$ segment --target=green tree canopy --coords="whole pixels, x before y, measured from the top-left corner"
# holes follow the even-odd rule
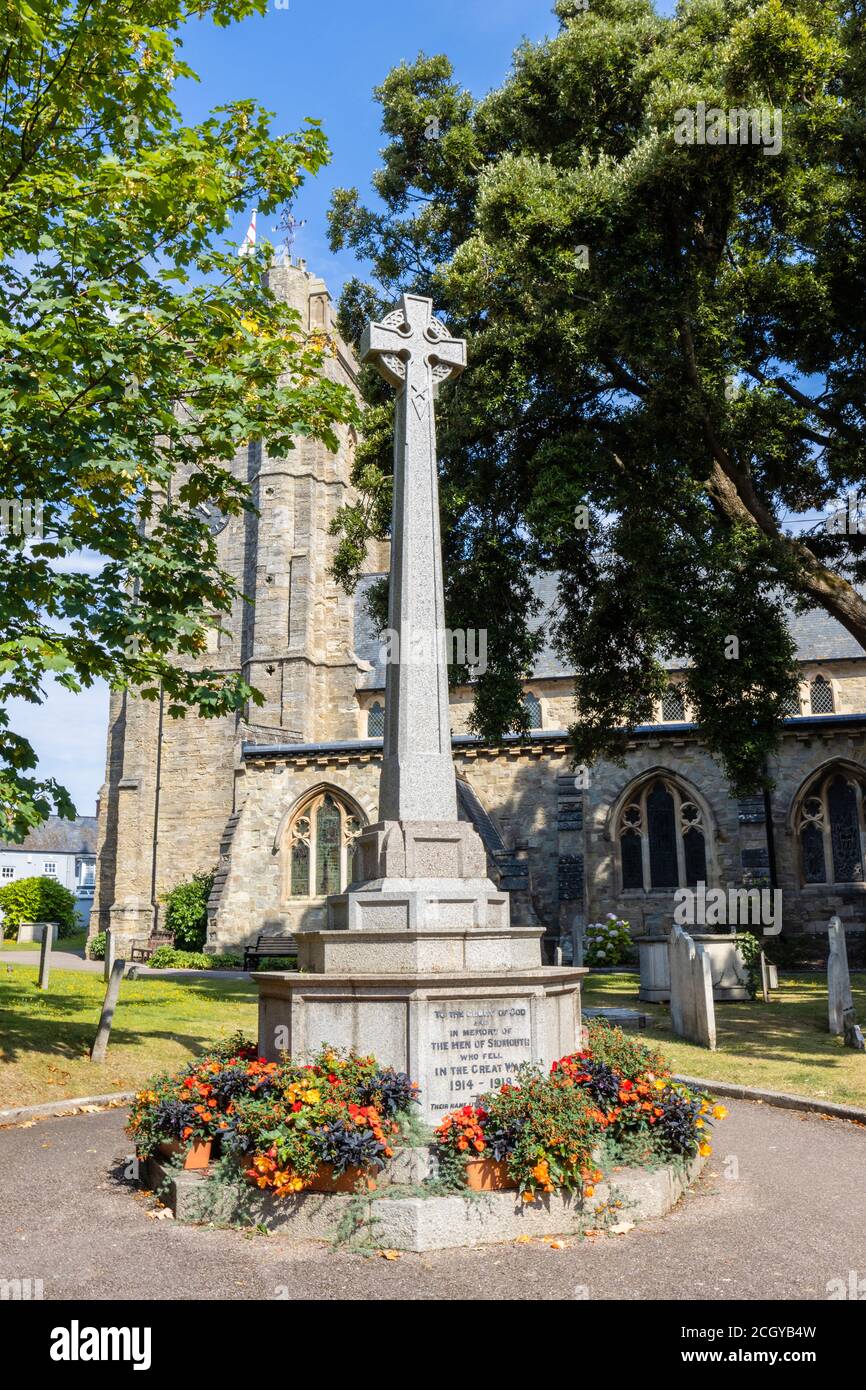
[[[575,752],[582,761],[621,751],[629,728],[647,718],[670,655],[688,659],[688,690],[708,742],[741,788],[757,783],[795,680],[784,606],[823,607],[866,647],[866,603],[857,588],[866,571],[866,536],[823,531],[796,535],[785,518],[825,506],[864,482],[866,398],[866,61],[862,0],[683,0],[673,18],[661,18],[648,0],[559,0],[557,33],[546,42],[521,45],[503,87],[477,102],[454,81],[448,58],[423,56],[392,71],[377,92],[389,141],[373,183],[379,201],[367,208],[353,188],[336,193],[331,213],[332,245],[351,247],[373,267],[370,281],[351,281],[342,298],[343,331],[357,339],[364,319],[391,304],[402,288],[430,294],[453,330],[469,338],[469,369],[443,395],[439,429],[450,623],[488,627],[489,670],[478,682],[473,726],[489,738],[522,721],[518,685],[533,652],[530,576],[541,569],[560,572],[559,607],[548,620],[562,655],[576,673]],[[366,535],[388,527],[390,402],[370,373],[367,439],[356,460],[362,500],[343,514],[339,574],[351,584]],[[703,110],[755,112],[782,141],[688,143],[682,117]]]
[[[274,452],[289,451],[296,436],[313,435],[336,447],[335,425],[355,417],[350,395],[319,373],[328,344],[303,332],[298,315],[272,297],[264,280],[269,248],[240,259],[223,239],[235,215],[256,206],[265,216],[288,207],[302,182],[329,159],[325,137],[315,120],[291,135],[272,135],[270,114],[248,99],[223,107],[197,126],[183,124],[171,94],[178,81],[196,76],[180,57],[182,24],[197,17],[225,25],[266,8],[266,0],[77,0],[4,3],[0,20],[0,430],[0,565],[0,704],[14,695],[41,702],[47,672],[73,691],[100,678],[153,699],[164,690],[169,714],[218,715],[256,696],[241,679],[207,669],[206,634],[236,597],[232,580],[220,568],[202,502],[229,514],[250,506],[248,488],[231,473],[230,460],[246,439],[261,440]],[[73,808],[62,786],[30,775],[36,756],[0,707],[0,834],[18,840],[54,806],[66,816]]]

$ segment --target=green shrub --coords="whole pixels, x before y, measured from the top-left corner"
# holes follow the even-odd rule
[[[90,960],[96,961],[105,959],[106,943],[106,933],[103,931],[94,935],[87,943],[87,955]]]
[[[281,972],[298,970],[297,957],[275,956],[261,957],[253,966],[256,971],[263,972]]]
[[[214,958],[199,951],[185,951],[166,945],[158,948],[150,958],[147,964],[156,969],[177,969],[181,968],[198,969],[211,969]]]
[[[0,888],[0,909],[3,913],[3,935],[9,937],[15,936],[22,922],[58,922],[58,938],[70,937],[77,929],[79,924],[72,892],[52,878],[39,876],[17,880]]]
[[[207,903],[213,884],[215,875],[213,871],[206,874],[194,874],[190,880],[182,881],[160,899],[166,904],[165,927],[172,934],[175,948],[186,951],[200,952],[205,943],[207,927]]]
[[[588,924],[585,930],[585,965],[592,967],[618,965],[629,955],[632,942],[629,923],[609,912],[604,922],[596,922]]]
[[[237,969],[239,970],[243,968],[243,957],[230,953],[226,953],[218,955],[209,956],[213,969]]]

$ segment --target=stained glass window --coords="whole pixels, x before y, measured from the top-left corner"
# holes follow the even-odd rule
[[[623,889],[641,889],[643,884],[642,846],[640,834],[632,832],[624,833],[621,840],[622,880]]]
[[[316,891],[320,896],[338,892],[340,887],[341,816],[339,810],[331,797],[326,796],[318,808],[316,816]]]
[[[699,830],[693,829],[684,834],[683,839],[686,885],[694,888],[698,882],[707,882],[706,846],[704,836]]]
[[[686,798],[676,780],[659,777],[646,781],[621,811],[618,829],[623,890],[657,890],[696,885],[698,881],[708,882],[707,843],[703,812],[694,800]]]
[[[831,781],[827,790],[827,804],[829,813],[834,879],[838,883],[861,881],[863,877],[857,798],[854,786],[840,774]]]
[[[357,844],[362,826],[361,820],[351,813],[336,794],[322,793],[307,802],[292,823],[288,836],[288,893],[294,897],[326,896],[343,891],[351,881],[359,876],[360,865],[357,861]]]
[[[651,887],[656,888],[668,888],[677,887],[679,883],[676,843],[676,829],[673,797],[662,781],[656,781],[647,797],[647,813],[649,842]]]
[[[837,768],[812,785],[800,806],[797,819],[797,829],[800,841],[802,877],[805,884],[834,882],[839,883],[863,882],[864,875],[861,829],[863,822],[863,787],[859,778],[847,776]]]
[[[803,861],[803,875],[805,883],[826,883],[826,874],[823,837],[821,830],[813,821],[805,825],[801,832],[801,841]]]
[[[310,881],[310,848],[311,822],[306,815],[297,818],[292,829],[291,862],[291,893],[295,896],[308,896]]]

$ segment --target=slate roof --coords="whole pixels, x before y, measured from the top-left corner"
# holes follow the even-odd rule
[[[789,624],[795,639],[797,658],[800,662],[853,658],[866,659],[866,654],[853,636],[821,608],[801,614],[789,612]],[[366,606],[366,594],[371,584],[382,576],[364,576],[356,587],[355,599],[354,652],[364,669],[359,669],[356,685],[360,689],[383,689],[385,684],[385,668],[379,657],[382,642],[370,622]],[[544,618],[556,608],[557,578],[552,572],[535,577],[534,589],[543,606],[538,624],[549,631],[551,625]],[[546,639],[532,672],[535,678],[566,676],[570,673]],[[686,664],[683,660],[674,658],[667,663],[669,669],[680,669]]]
[[[83,816],[70,821],[57,816],[50,816],[43,824],[30,832],[21,843],[0,843],[0,850],[23,852],[51,852],[84,855],[95,855],[97,843],[97,818],[93,816]]]

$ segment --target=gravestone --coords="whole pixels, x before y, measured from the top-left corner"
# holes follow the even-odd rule
[[[761,951],[759,957],[760,980],[761,994],[762,1002],[766,1003],[770,1002],[770,993],[771,985],[770,966],[765,953]]]
[[[49,984],[53,941],[53,934],[49,931],[45,931],[42,936],[40,948],[40,954],[38,972],[38,989],[47,989]]]
[[[298,972],[258,974],[260,1051],[271,1059],[284,1050],[299,1058],[325,1043],[372,1053],[383,1063],[409,1072],[420,1084],[423,1115],[431,1121],[514,1075],[523,1062],[548,1063],[576,1048],[580,1035],[580,985],[586,969],[542,966],[540,926],[511,926],[508,897],[488,877],[486,849],[472,823],[459,820],[451,744],[434,409],[436,387],[463,369],[466,346],[433,317],[430,299],[406,294],[397,310],[365,330],[361,353],[396,390],[393,508],[385,712],[378,820],[359,834],[356,880],[345,893],[329,898],[327,927],[298,933]]]
[[[55,922],[21,922],[18,929],[17,936],[18,943],[41,943],[47,929],[51,933],[52,947],[56,947],[58,938],[59,924]]]
[[[113,963],[107,986],[97,1032],[91,1049],[90,1060],[98,1064],[104,1062],[115,1010],[124,973],[125,963],[124,959],[116,958]]]
[[[711,1050],[716,1049],[716,1035],[711,971],[709,958],[679,925],[674,925],[668,939],[670,982],[670,1008],[673,1031],[679,1036]]]
[[[106,984],[110,980],[116,952],[116,932],[109,928],[105,933],[105,945],[103,963],[103,977]]]
[[[864,1039],[855,1017],[847,955],[847,945],[844,928],[838,916],[833,916],[828,927],[829,951],[827,969],[829,1028],[830,1034],[843,1037],[845,1044],[859,1050],[864,1050]]]

